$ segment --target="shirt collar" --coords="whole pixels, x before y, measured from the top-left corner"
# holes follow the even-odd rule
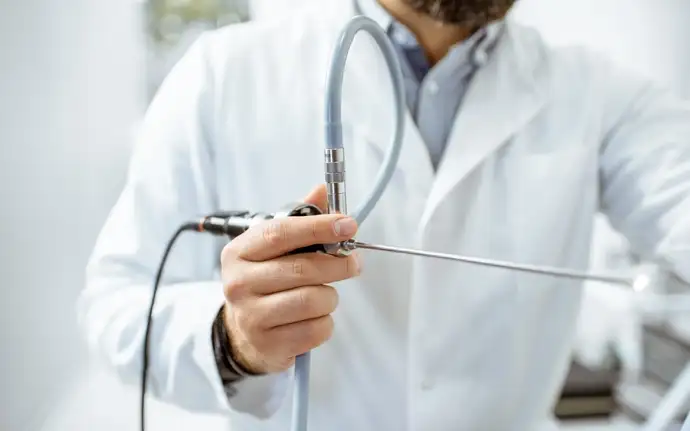
[[[418,42],[412,32],[405,26],[399,23],[381,6],[377,0],[356,0],[356,6],[359,13],[372,19],[380,25],[386,31],[396,44],[403,48],[412,48],[418,46]],[[493,48],[501,35],[504,25],[503,20],[499,21],[494,21],[472,35],[470,38],[463,41],[454,46],[449,54],[458,49],[465,48],[471,50],[471,57],[474,64],[481,67],[486,63]]]

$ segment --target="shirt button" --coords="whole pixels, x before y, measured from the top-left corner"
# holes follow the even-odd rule
[[[484,51],[476,51],[474,57],[474,61],[477,66],[481,67],[485,65],[487,63],[488,59],[488,54]]]
[[[393,35],[393,38],[397,44],[404,46],[409,42],[407,38],[405,36],[401,31],[395,31]]]
[[[438,84],[434,81],[430,81],[427,86],[429,93],[433,95],[437,94],[439,90],[439,88]]]

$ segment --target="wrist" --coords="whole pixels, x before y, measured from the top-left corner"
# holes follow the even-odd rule
[[[258,361],[252,360],[254,355],[251,354],[252,348],[240,332],[235,329],[235,325],[232,324],[233,320],[230,307],[224,305],[221,311],[224,329],[226,352],[228,359],[243,377],[257,376],[265,374],[261,367],[257,365]]]
[[[242,366],[233,358],[232,347],[226,326],[224,310],[225,306],[219,310],[213,323],[212,332],[212,339],[213,351],[219,376],[229,398],[233,397],[237,392],[236,384],[251,376],[256,375],[246,369]]]

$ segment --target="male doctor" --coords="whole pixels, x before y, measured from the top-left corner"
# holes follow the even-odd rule
[[[533,431],[553,429],[551,413],[568,368],[582,285],[542,276],[365,251],[346,259],[322,255],[283,256],[304,244],[332,242],[354,236],[377,243],[579,269],[586,268],[594,215],[601,209],[639,252],[663,261],[690,282],[690,106],[581,49],[550,49],[535,32],[514,22],[508,13],[513,0],[346,0],[324,3],[286,19],[238,25],[204,34],[173,70],[150,107],[133,158],[127,184],[103,229],[89,265],[87,285],[80,302],[80,318],[88,339],[126,382],[139,383],[145,318],[155,270],[167,240],[180,223],[220,209],[278,210],[284,203],[302,199],[323,206],[322,172],[324,87],[332,50],[345,23],[356,14],[366,14],[385,28],[396,46],[405,72],[409,112],[402,156],[389,188],[368,220],[358,227],[347,216],[329,215],[265,223],[228,244],[202,235],[184,235],[170,258],[154,315],[150,390],[161,399],[194,411],[222,413],[233,431],[285,431],[291,415],[291,369],[295,356],[313,349],[310,431]],[[346,77],[343,108],[350,208],[367,193],[392,136],[394,107],[388,69],[371,39],[359,37],[351,52]]]

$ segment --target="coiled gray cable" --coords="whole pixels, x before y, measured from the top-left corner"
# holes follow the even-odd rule
[[[342,127],[342,86],[348,54],[355,37],[359,31],[365,31],[371,35],[378,45],[390,70],[396,109],[396,125],[393,138],[388,152],[370,193],[353,213],[353,217],[360,223],[366,219],[375,206],[382,195],[390,180],[396,167],[402,147],[402,142],[404,133],[406,105],[404,87],[404,79],[396,50],[383,29],[372,19],[362,16],[357,16],[350,21],[341,34],[333,56],[327,83],[325,112],[326,130],[326,148],[331,149],[343,148]]]
[[[325,143],[327,149],[343,149],[342,122],[342,86],[348,54],[355,37],[359,31],[365,31],[370,34],[378,45],[390,69],[396,110],[396,121],[393,139],[370,193],[351,215],[360,224],[365,221],[381,197],[394,173],[401,152],[404,133],[406,107],[403,76],[396,50],[384,30],[373,20],[363,16],[355,16],[346,26],[341,34],[333,55],[327,83],[326,98],[326,138]],[[292,431],[307,431],[310,366],[310,352],[296,357],[295,372],[296,377],[293,406]]]

